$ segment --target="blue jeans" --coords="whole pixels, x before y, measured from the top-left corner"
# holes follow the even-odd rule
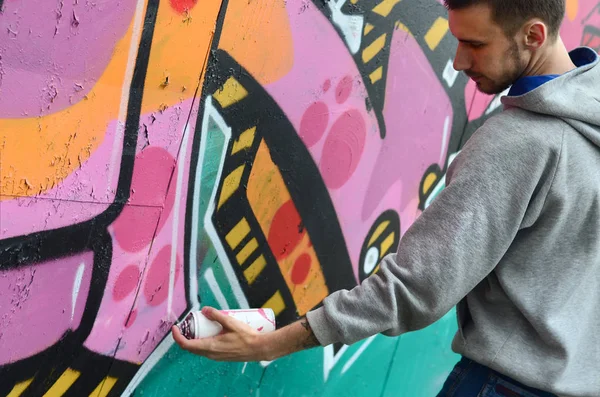
[[[556,395],[529,387],[522,384],[489,368],[475,362],[467,358],[463,357],[455,367],[437,397],[556,397]]]

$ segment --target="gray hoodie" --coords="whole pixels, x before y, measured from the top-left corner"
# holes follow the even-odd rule
[[[325,299],[322,307],[308,313],[308,320],[322,346],[337,342],[350,344],[378,333],[393,336],[423,328],[438,320],[457,304],[459,328],[452,345],[454,351],[530,386],[564,396],[600,396],[600,64],[591,49],[579,48],[578,55],[596,58],[592,63],[575,69],[521,96],[503,97],[504,111],[488,120],[472,137],[447,171],[447,186],[403,236],[398,251],[383,258],[379,272],[350,291],[337,291]]]

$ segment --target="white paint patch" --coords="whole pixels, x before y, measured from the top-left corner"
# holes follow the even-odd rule
[[[507,88],[506,90],[501,93],[496,95],[496,96],[493,100],[488,107],[488,108],[485,113],[485,115],[489,115],[490,114],[497,109],[502,106],[501,99],[503,96],[507,95],[510,89],[511,88]]]
[[[229,306],[225,297],[221,290],[219,285],[215,277],[214,272],[212,268],[208,268],[204,273],[204,277],[207,283],[219,305],[221,310],[228,310]]]
[[[360,48],[364,23],[364,17],[360,15],[347,15],[342,13],[341,9],[346,2],[346,0],[329,0],[327,3],[331,11],[333,23],[338,26],[342,33],[349,49],[352,54],[356,54]]]
[[[123,85],[122,90],[116,130],[111,157],[109,165],[107,185],[110,188],[115,171],[115,167],[120,167],[120,162],[117,158],[122,152],[122,148],[125,128],[126,114],[128,106],[130,89],[143,27],[143,19],[146,0],[138,0],[136,6],[134,20],[132,37],[129,49],[128,59],[125,74],[124,81],[130,83]]]
[[[75,276],[74,281],[72,293],[72,306],[71,321],[73,321],[76,307],[77,300],[80,290],[82,279],[85,269],[85,264],[81,263],[78,268]]]
[[[363,270],[366,275],[370,274],[375,268],[377,264],[379,261],[379,254],[380,256],[379,250],[377,247],[373,246],[367,252],[364,263]]]
[[[443,164],[444,158],[444,156],[448,142],[448,138],[450,130],[450,125],[451,121],[450,116],[446,116],[444,123],[443,132],[443,136],[440,154],[439,163],[439,164]]]
[[[454,69],[453,65],[453,61],[451,58],[447,63],[444,70],[442,75],[444,79],[447,83],[450,88],[452,88],[455,83],[458,76],[459,72]]]
[[[347,370],[351,368],[352,366],[364,352],[373,341],[375,339],[376,335],[367,339],[361,346],[351,357],[346,363],[343,367],[341,373],[344,374]]]
[[[327,382],[330,373],[346,350],[349,348],[345,345],[339,350],[337,354],[334,354],[334,350],[333,345],[329,345],[323,348],[324,354],[324,381]]]
[[[169,320],[177,315],[173,315],[172,308],[173,294],[175,286],[176,263],[178,242],[179,226],[179,217],[181,204],[185,198],[182,196],[183,180],[187,155],[187,150],[191,134],[190,131],[189,124],[186,124],[183,135],[183,143],[180,152],[180,156],[177,168],[177,177],[175,197],[175,202],[173,208],[173,216],[171,250],[168,297],[168,303],[167,307]],[[191,278],[196,279],[193,275]]]

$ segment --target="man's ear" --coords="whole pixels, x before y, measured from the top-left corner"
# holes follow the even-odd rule
[[[524,28],[524,46],[529,49],[533,50],[541,48],[544,45],[548,38],[548,29],[545,23],[538,19],[533,19],[525,24]]]

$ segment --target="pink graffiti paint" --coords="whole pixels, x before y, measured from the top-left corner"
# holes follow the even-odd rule
[[[31,356],[44,350],[57,342],[68,330],[78,330],[90,291],[93,266],[93,252],[85,252],[73,256],[60,258],[49,261],[0,272],[0,354],[0,366]]]
[[[569,50],[582,45],[584,41],[584,31],[588,26],[597,28],[595,29],[589,29],[600,32],[600,3],[596,0],[578,0],[577,13],[572,21],[568,16],[565,18],[561,27],[561,37]],[[588,45],[593,44],[592,40]]]
[[[327,186],[331,189],[337,189],[343,187],[352,176],[358,166],[364,150],[366,137],[366,125],[361,113],[356,109],[349,109],[339,116],[332,126],[323,146],[323,151],[319,167],[322,176]]]
[[[299,135],[307,146],[310,147],[316,144],[322,137],[326,130],[329,120],[329,107],[323,102],[319,101],[310,105],[306,110],[301,119],[299,130]]]
[[[326,183],[348,246],[355,244],[360,248],[364,234],[363,229],[370,227],[357,217],[361,212],[365,183],[369,180],[372,167],[375,163],[378,150],[382,144],[377,121],[374,111],[366,108],[365,99],[368,95],[357,67],[346,45],[329,20],[312,3],[288,2],[287,9],[294,45],[294,65],[286,77],[264,87],[275,99],[299,134],[319,168]],[[320,127],[315,136],[305,133],[305,125],[307,120]],[[314,46],[306,37],[312,37],[318,32],[320,46]],[[328,111],[327,119],[315,111],[314,103],[323,103],[319,107],[322,112]],[[358,254],[352,256],[354,267],[358,266]],[[298,86],[297,81],[304,81]]]
[[[59,111],[81,100],[94,86],[110,61],[116,44],[124,35],[133,17],[136,1],[97,0],[92,2],[17,0],[4,2],[4,12],[0,14],[0,53],[2,57],[2,93],[0,97],[0,118],[34,117]]]
[[[137,177],[134,169],[131,201],[126,207],[130,213],[125,212],[108,228],[113,240],[113,256],[106,289],[119,291],[123,295],[105,294],[92,330],[84,345],[91,350],[103,354],[114,355],[118,359],[136,363],[142,363],[163,339],[176,319],[187,309],[183,271],[185,218],[186,214],[185,198],[187,194],[191,147],[198,110],[191,110],[192,100],[187,100],[160,113],[146,114],[141,117],[136,159],[141,159],[141,153],[152,154],[145,159],[145,168]],[[121,274],[132,264],[140,270],[132,291],[130,280],[126,286],[121,286],[122,281]],[[190,111],[189,130],[184,134],[187,117]],[[174,285],[170,292],[170,277],[173,269]],[[149,235],[142,240],[126,240]],[[177,197],[177,182],[182,181]],[[169,308],[169,293],[173,297]],[[140,224],[151,231],[142,230]],[[127,235],[116,236],[119,231]],[[139,222],[140,217],[149,217]],[[187,146],[186,153],[181,151]]]
[[[470,78],[465,88],[465,104],[467,111],[469,121],[475,120],[483,116],[491,103],[494,99],[496,95],[491,95],[485,94],[477,90],[476,83],[472,80]]]
[[[135,252],[149,244],[155,232],[160,232],[168,216],[162,216],[159,221],[157,231],[155,221],[151,216],[146,216],[140,212],[152,212],[154,207],[163,206],[163,214],[168,215],[173,206],[175,197],[175,189],[167,190],[176,165],[174,157],[163,148],[152,146],[143,150],[137,154],[133,174],[130,197],[128,204],[123,210],[121,215],[113,225],[115,236],[121,246],[128,251]],[[144,206],[145,210],[139,211]]]

